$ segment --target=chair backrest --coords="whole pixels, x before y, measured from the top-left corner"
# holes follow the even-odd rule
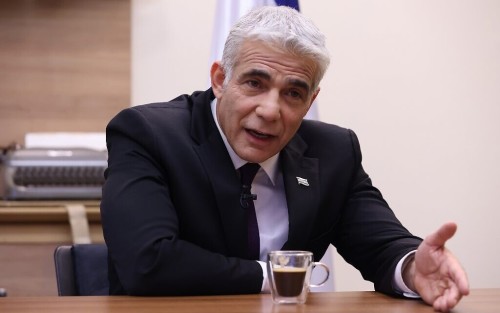
[[[59,246],[55,249],[54,256],[57,286],[59,296],[84,296],[105,295],[109,295],[108,266],[108,256],[106,244],[76,244],[74,245]]]

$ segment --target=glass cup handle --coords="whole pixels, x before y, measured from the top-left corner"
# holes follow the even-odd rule
[[[319,287],[321,286],[328,280],[329,276],[329,268],[324,263],[318,262],[313,262],[312,265],[313,266],[312,270],[313,270],[317,267],[315,266],[320,266],[324,268],[326,272],[326,275],[323,281],[317,284],[310,284],[310,287]]]

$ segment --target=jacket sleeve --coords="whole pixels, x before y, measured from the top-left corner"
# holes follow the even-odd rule
[[[261,291],[262,281],[262,268],[256,261],[240,259],[209,251],[180,238],[181,231],[177,212],[172,200],[165,166],[159,162],[160,149],[157,145],[157,134],[153,129],[142,111],[135,108],[129,108],[118,114],[109,124],[106,130],[109,159],[101,205],[101,213],[104,237],[108,247],[110,266],[115,274],[118,282],[109,281],[113,284],[121,284],[121,293],[132,295],[192,295],[257,293]]]
[[[354,132],[350,131],[351,139],[355,157],[355,164],[350,189],[338,228],[333,244],[346,261],[358,269],[366,280],[374,282],[375,290],[388,294],[396,295],[392,282],[397,263],[406,253],[417,248],[420,243],[421,239],[412,235],[399,221],[382,196],[379,190],[373,186],[370,178],[361,165],[361,155],[359,143]]]

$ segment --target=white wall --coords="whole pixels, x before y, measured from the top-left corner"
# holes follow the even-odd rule
[[[174,0],[132,0],[132,105],[169,100],[181,94],[208,88],[210,64],[209,63],[211,39],[216,0],[200,0],[196,1]]]
[[[340,1],[302,0],[301,11],[311,17],[327,36],[332,58],[332,66],[324,78],[318,104],[321,120],[352,128],[358,135],[364,152],[364,166],[404,224],[414,233],[424,237],[448,219],[459,223],[459,230],[448,246],[459,257],[467,271],[473,288],[500,287],[500,271],[496,268],[500,261],[500,206],[497,198],[500,193],[500,63],[500,0],[440,0],[360,0]],[[203,89],[207,86],[209,50],[216,1],[152,0],[133,0],[133,25],[132,104],[167,100],[181,94]],[[370,290],[373,286],[335,254],[335,290]]]

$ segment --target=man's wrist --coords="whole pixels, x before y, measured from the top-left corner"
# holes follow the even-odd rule
[[[420,298],[414,287],[413,278],[415,270],[414,257],[416,251],[411,251],[404,256],[398,263],[395,270],[393,282],[394,288],[396,292],[406,297],[413,298]]]
[[[404,284],[408,287],[411,291],[416,293],[413,281],[414,281],[415,268],[415,264],[414,260],[415,258],[415,254],[413,253],[407,257],[404,261],[402,267],[402,276]]]

